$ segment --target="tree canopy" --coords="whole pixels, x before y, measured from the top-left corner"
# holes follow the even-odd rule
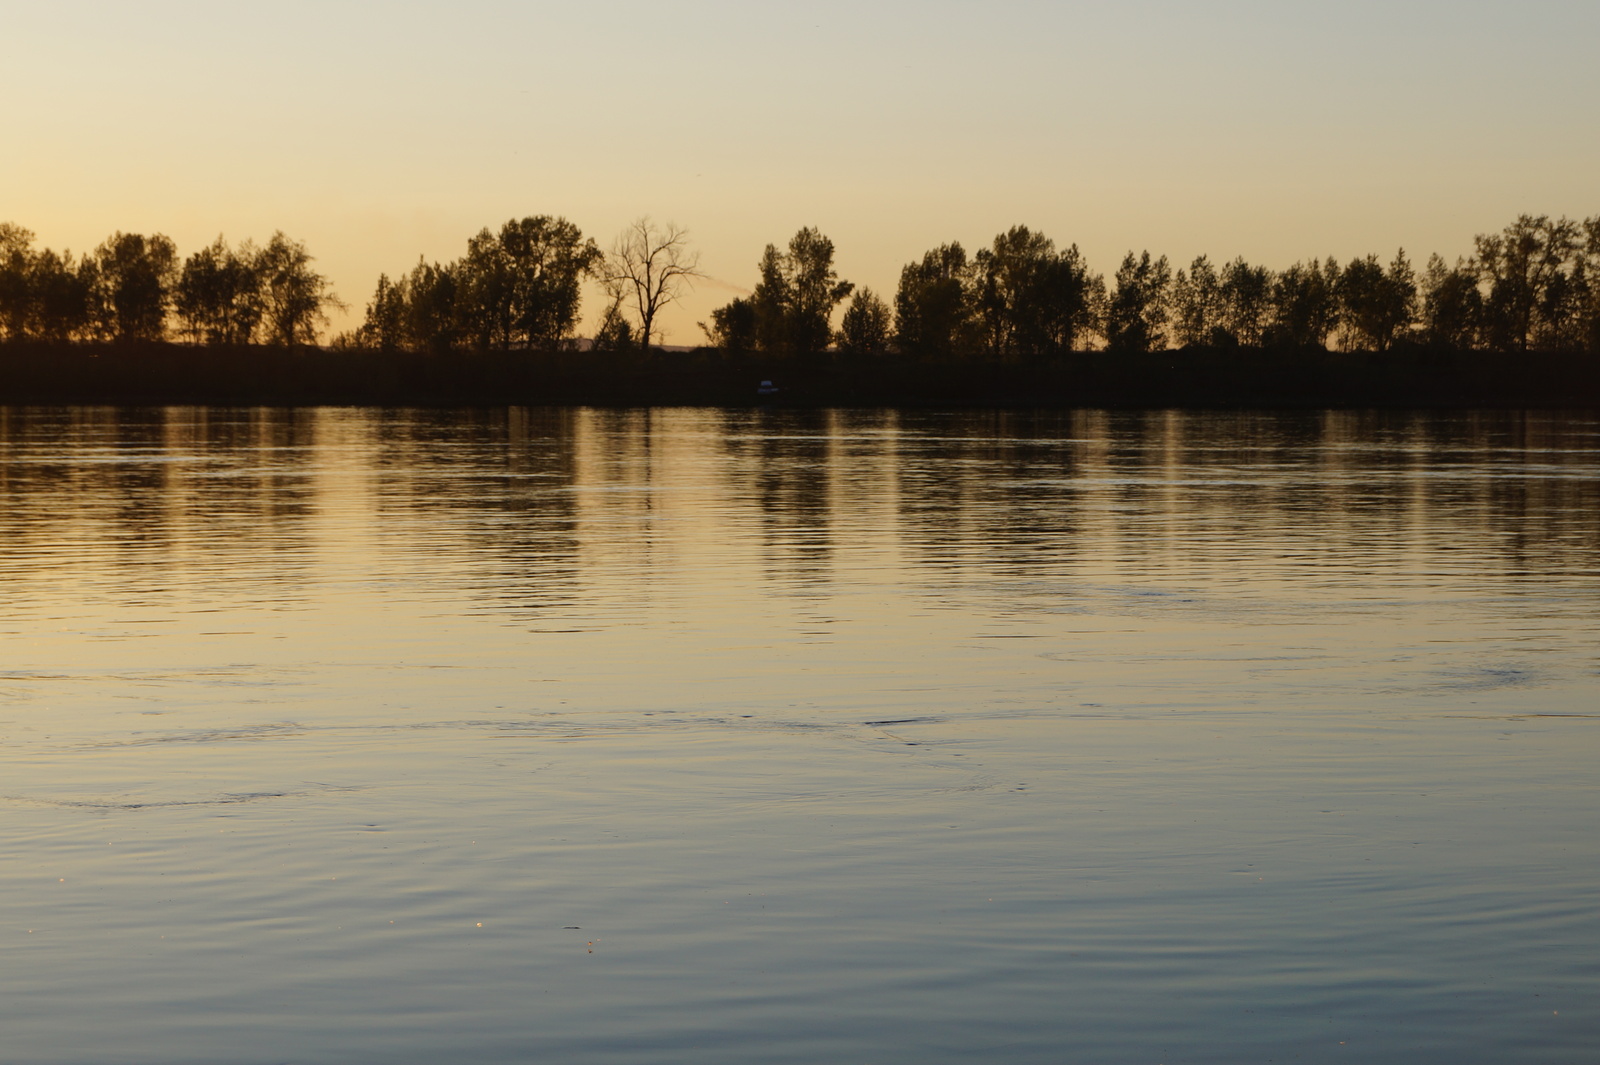
[[[593,240],[584,237],[577,226],[563,218],[541,215],[509,220],[496,232],[486,228],[468,240],[465,256],[447,264],[419,262],[409,275],[395,281],[382,274],[362,324],[348,342],[381,349],[443,352],[461,347],[479,350],[555,349],[571,341],[581,306],[583,281],[595,274],[603,256]]]
[[[1203,254],[1175,272],[1164,256],[1129,251],[1108,283],[1078,250],[1025,225],[1011,226],[971,256],[959,240],[941,244],[904,265],[891,300],[839,278],[833,241],[815,227],[801,228],[783,246],[768,244],[757,262],[752,290],[714,310],[702,327],[711,345],[726,352],[884,354],[940,359],[1047,360],[1090,349],[1129,353],[1188,348],[1388,351],[1407,346],[1464,351],[1600,352],[1600,219],[1522,215],[1501,230],[1477,235],[1470,254],[1451,263],[1435,253],[1419,271],[1407,256],[1310,257],[1279,270],[1238,257],[1219,265]],[[593,348],[648,348],[659,334],[659,314],[701,273],[684,228],[639,218],[604,253],[576,225],[558,216],[533,214],[472,235],[459,259],[443,263],[420,260],[407,272],[380,275],[359,327],[334,343],[375,350],[416,352],[550,350],[574,347],[586,284],[599,284],[607,300],[593,322]],[[166,235],[115,232],[87,254],[37,247],[33,231],[0,221],[0,343],[145,343],[175,340],[214,347],[315,345],[338,300],[304,244],[278,232],[263,245],[219,238],[182,259]]]

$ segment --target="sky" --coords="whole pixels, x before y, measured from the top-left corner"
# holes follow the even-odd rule
[[[472,233],[526,215],[564,215],[603,246],[639,215],[687,226],[708,278],[664,317],[668,343],[693,344],[709,311],[752,285],[761,250],[812,224],[835,241],[840,275],[892,297],[902,264],[949,240],[974,250],[1017,223],[1081,248],[1094,269],[1111,275],[1125,251],[1148,249],[1183,265],[1199,253],[1281,267],[1311,256],[1469,254],[1473,235],[1501,228],[1519,214],[1600,215],[1600,4],[1590,0],[1345,0],[1326,2],[856,0],[782,4],[709,0],[577,2],[286,0],[271,2],[0,0],[0,218],[33,229],[43,247],[89,250],[114,231],[167,233],[185,255],[218,237],[263,241],[277,229],[305,242],[352,312],[335,326],[355,324],[380,274],[459,257]]]

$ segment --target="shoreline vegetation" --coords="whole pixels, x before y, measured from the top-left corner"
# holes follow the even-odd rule
[[[905,265],[892,303],[837,276],[832,242],[812,227],[763,252],[752,291],[711,312],[701,348],[668,351],[657,346],[659,312],[703,276],[684,229],[639,218],[604,251],[565,219],[536,215],[479,232],[459,261],[419,264],[397,280],[381,275],[360,326],[320,344],[329,309],[342,306],[303,245],[278,232],[263,246],[219,240],[182,260],[168,237],[117,233],[83,257],[36,248],[30,231],[0,222],[0,403],[479,405],[748,405],[761,402],[787,406],[1600,407],[1600,217],[1577,221],[1523,215],[1500,232],[1476,236],[1473,255],[1450,265],[1436,254],[1419,273],[1406,257],[1308,260],[1279,271],[1237,260],[1217,266],[1204,256],[1175,271],[1165,258],[1129,252],[1109,282],[1078,251],[1018,225],[972,256],[954,242]],[[598,285],[605,301],[592,338],[575,336],[585,285]],[[778,386],[775,395],[757,397],[762,380]]]

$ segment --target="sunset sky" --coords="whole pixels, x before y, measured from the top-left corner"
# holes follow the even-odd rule
[[[667,343],[696,343],[694,321],[750,283],[761,247],[814,224],[835,240],[841,275],[891,295],[902,263],[949,239],[974,249],[1017,222],[1081,247],[1096,270],[1111,273],[1125,250],[1146,248],[1184,263],[1200,252],[1282,266],[1311,255],[1468,253],[1472,234],[1501,227],[1520,212],[1600,215],[1599,5],[1590,0],[1342,0],[1336,3],[863,0],[786,5],[687,0],[671,3],[356,2],[285,0],[273,4],[59,0],[49,5],[6,2],[0,84],[0,217],[35,230],[42,245],[85,251],[114,230],[168,233],[185,254],[216,237],[266,239],[276,228],[304,241],[357,314],[380,272],[402,273],[419,258],[454,259],[475,230],[528,214],[563,214],[603,244],[641,213],[689,226],[710,278],[667,322]]]

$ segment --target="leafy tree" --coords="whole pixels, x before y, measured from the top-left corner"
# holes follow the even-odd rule
[[[1271,298],[1271,319],[1264,336],[1266,343],[1293,348],[1324,348],[1338,323],[1338,305],[1335,291],[1340,273],[1337,261],[1330,256],[1323,265],[1313,259],[1307,264],[1297,263],[1274,276]]]
[[[592,337],[592,351],[621,351],[631,348],[634,343],[633,329],[622,309],[624,303],[628,297],[627,289],[617,280],[607,280],[604,285],[608,298],[606,307]]]
[[[1436,253],[1427,260],[1427,269],[1422,272],[1422,336],[1431,344],[1462,352],[1479,346],[1483,330],[1483,294],[1478,291],[1478,279],[1470,262],[1458,261],[1452,268]]]
[[[1499,234],[1477,235],[1475,263],[1480,282],[1487,287],[1484,315],[1490,345],[1500,350],[1525,351],[1552,332],[1547,314],[1552,304],[1551,291],[1581,246],[1582,227],[1564,218],[1553,221],[1547,216],[1522,215]]]
[[[714,327],[707,332],[714,337],[732,337],[767,352],[813,352],[825,350],[832,338],[832,315],[835,307],[853,291],[853,283],[839,280],[833,264],[834,244],[813,226],[798,230],[783,253],[769,243],[758,265],[759,279],[749,299],[728,304],[721,320],[713,313]],[[743,329],[748,314],[750,330],[746,341]]]
[[[644,349],[649,349],[651,337],[657,332],[654,322],[661,308],[678,299],[686,286],[691,286],[695,278],[702,276],[698,268],[699,255],[688,250],[688,231],[670,222],[661,229],[647,215],[633,222],[615,241],[601,268],[602,279],[609,285],[616,285],[635,314],[638,325],[637,336]],[[607,321],[608,342],[632,338],[632,329],[625,334],[614,322]],[[612,307],[619,313],[622,301],[614,299]]]
[[[1181,346],[1213,344],[1216,340],[1218,330],[1222,329],[1223,305],[1219,276],[1206,255],[1200,255],[1192,263],[1187,272],[1180,269],[1175,276],[1173,286],[1173,323],[1176,343]]]
[[[1035,292],[1038,314],[1028,322],[1022,332],[1025,341],[1024,350],[1046,353],[1062,353],[1074,350],[1092,334],[1101,329],[1107,296],[1102,275],[1092,273],[1077,246],[1073,244],[1043,266]]]
[[[582,280],[596,270],[602,257],[599,248],[568,220],[543,215],[505,222],[497,235],[485,229],[469,241],[467,255],[456,267],[456,316],[468,340],[477,348],[506,350],[514,346],[553,350],[570,337],[579,314]]]
[[[275,233],[256,258],[256,265],[260,275],[263,318],[272,342],[283,347],[316,343],[318,325],[327,323],[327,308],[342,306],[330,290],[326,277],[311,269],[312,258],[303,243],[292,240],[279,231]]]
[[[32,246],[35,236],[33,232],[12,223],[0,223],[0,339],[19,340],[27,336],[27,323],[31,312],[32,292],[30,280],[33,258]]]
[[[888,349],[891,326],[891,313],[886,303],[870,288],[864,287],[855,292],[841,320],[839,343],[841,349],[852,354],[867,355],[880,355]]]
[[[791,302],[785,272],[784,255],[772,243],[765,247],[757,266],[758,280],[748,299],[752,322],[751,342],[755,349],[767,352],[790,350],[789,337],[790,306]]]
[[[1539,349],[1553,351],[1578,351],[1586,348],[1589,305],[1591,301],[1591,282],[1585,261],[1576,256],[1569,270],[1555,274],[1543,293],[1538,309],[1535,344]]]
[[[29,268],[30,312],[27,323],[27,334],[46,341],[61,343],[84,336],[90,325],[91,293],[94,281],[92,264],[75,263],[71,251],[59,253],[46,249],[34,256]]]
[[[739,297],[712,311],[710,327],[703,322],[699,324],[711,345],[729,353],[741,353],[753,350],[756,346],[758,313],[753,299],[749,297]]]
[[[1147,250],[1137,259],[1131,251],[1125,257],[1116,275],[1116,288],[1110,298],[1107,313],[1107,340],[1111,350],[1130,353],[1148,352],[1165,346],[1165,327],[1169,318],[1172,275],[1165,255],[1153,261]]]
[[[213,244],[191,255],[183,264],[174,293],[174,309],[192,341],[221,345],[244,345],[252,342],[265,310],[262,255],[249,240],[234,251],[220,235]]]
[[[800,229],[791,240],[785,262],[785,276],[789,289],[789,342],[793,351],[822,351],[832,339],[832,315],[834,310],[854,289],[853,283],[839,279],[833,264],[834,244],[814,227]]]
[[[1582,312],[1583,320],[1582,332],[1585,339],[1586,350],[1600,355],[1600,215],[1586,220],[1583,224],[1585,236],[1582,263],[1587,286],[1588,296]]]
[[[1347,350],[1386,351],[1415,322],[1418,288],[1413,271],[1402,248],[1386,271],[1374,254],[1345,265],[1336,286],[1341,328],[1341,346]]]
[[[1036,295],[1043,269],[1054,257],[1054,244],[1050,238],[1019,225],[995,237],[991,247],[979,250],[974,258],[976,278],[976,304],[989,352],[1001,357],[1018,354],[1024,345],[1031,347],[1038,343],[1038,337],[1024,337],[1024,332],[1040,332],[1034,319],[1039,318]]]
[[[456,313],[466,339],[471,346],[480,350],[509,348],[514,340],[513,320],[518,316],[512,275],[515,268],[493,232],[485,228],[468,241],[467,255],[458,263],[461,274],[461,284],[457,294]]]
[[[996,356],[1054,354],[1072,350],[1079,338],[1095,326],[1097,295],[1104,283],[1090,273],[1075,244],[1058,255],[1052,239],[1018,225],[995,238],[991,247],[980,251],[974,259],[977,278],[977,307],[989,351]]]
[[[1219,292],[1222,303],[1222,324],[1238,344],[1249,347],[1260,347],[1270,315],[1273,274],[1267,267],[1251,266],[1240,256],[1221,269]]]
[[[408,278],[404,279],[407,297],[403,334],[411,350],[435,353],[447,352],[458,345],[464,331],[459,299],[461,270],[458,264],[428,263],[420,259]]]
[[[408,280],[404,277],[392,282],[386,274],[380,274],[372,300],[367,305],[363,323],[356,331],[357,346],[385,351],[409,350],[413,347],[410,327],[411,303]]]
[[[977,344],[979,332],[972,293],[974,285],[973,269],[962,246],[957,241],[928,251],[920,262],[913,262],[903,267],[895,300],[894,344],[900,351],[931,356],[945,356],[968,350]]]
[[[393,280],[381,274],[372,299],[367,305],[364,321],[351,339],[356,346],[381,350],[401,350],[436,353],[447,351],[457,345],[461,331],[458,320],[461,310],[456,306],[456,266],[419,261],[409,275]]]
[[[583,279],[598,272],[603,257],[598,247],[567,220],[543,215],[507,221],[497,233],[485,228],[469,240],[465,257],[445,264],[420,260],[407,276],[396,279],[381,277],[362,324],[349,341],[367,348],[443,353],[464,345],[478,350],[523,348],[552,349],[570,342],[580,309]]]
[[[1531,344],[1539,349],[1554,351],[1580,351],[1589,348],[1592,337],[1596,282],[1600,282],[1600,259],[1590,254],[1594,218],[1582,223],[1562,219],[1547,226],[1543,251],[1549,256],[1561,255],[1562,265],[1549,271],[1537,295]]]
[[[178,273],[176,248],[171,239],[159,234],[148,236],[116,232],[94,252],[96,285],[93,295],[101,333],[119,341],[158,341],[165,337],[167,314]]]

